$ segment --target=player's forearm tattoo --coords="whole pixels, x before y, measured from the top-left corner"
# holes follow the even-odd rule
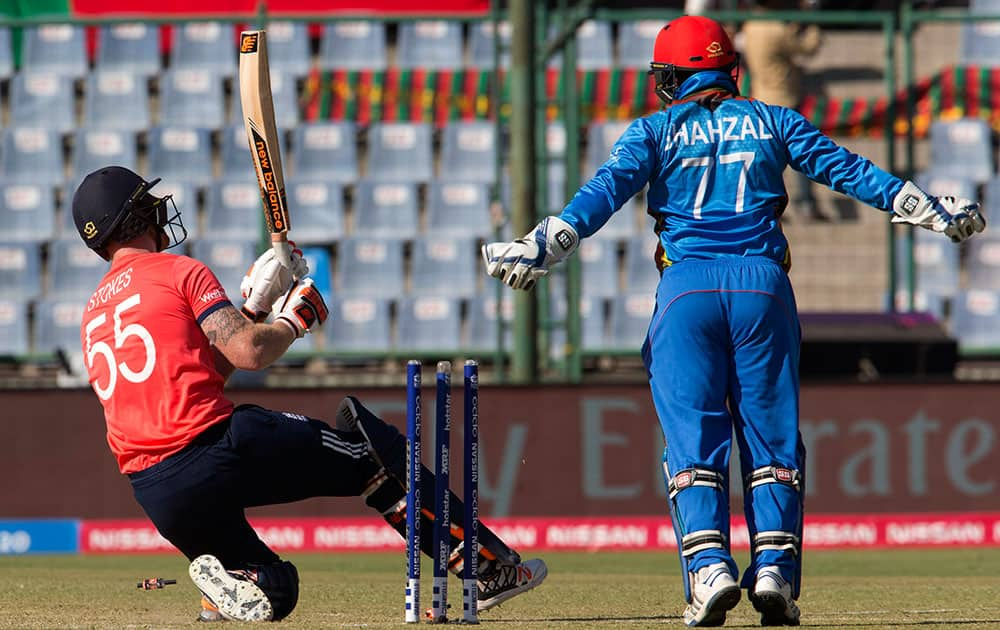
[[[219,309],[206,320],[207,326],[206,335],[210,343],[215,346],[226,345],[232,337],[247,326],[253,325],[233,307]]]

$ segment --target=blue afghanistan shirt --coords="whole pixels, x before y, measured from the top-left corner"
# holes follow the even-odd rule
[[[782,174],[787,165],[837,191],[880,209],[888,209],[904,182],[879,168],[870,161],[839,146],[794,110],[740,97],[729,97],[737,91],[729,75],[715,71],[699,73],[684,81],[672,106],[633,122],[613,146],[610,156],[559,215],[585,237],[592,235],[629,199],[648,183],[648,213],[654,217],[663,252],[660,266],[688,259],[709,259],[728,256],[764,256],[786,264],[789,247],[778,220],[788,202]],[[713,98],[721,99],[713,110],[698,102]]]

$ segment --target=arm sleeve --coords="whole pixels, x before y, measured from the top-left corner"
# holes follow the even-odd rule
[[[592,235],[606,223],[614,212],[620,208],[646,184],[654,166],[657,145],[655,132],[647,117],[633,121],[614,145],[608,159],[588,182],[583,185],[559,216],[573,227],[582,238]]]
[[[796,111],[778,106],[769,106],[781,130],[789,164],[813,180],[864,203],[883,210],[891,208],[893,199],[905,183],[897,177],[881,169],[868,159],[839,146]]]
[[[196,319],[199,324],[211,313],[231,303],[223,287],[212,271],[205,265],[197,260],[182,256],[178,256],[174,266],[174,272],[178,289],[191,308]]]

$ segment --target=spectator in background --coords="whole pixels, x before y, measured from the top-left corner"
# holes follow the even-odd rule
[[[803,97],[802,70],[798,63],[797,58],[814,55],[821,45],[821,33],[818,26],[789,22],[777,19],[754,19],[746,22],[742,28],[743,58],[751,80],[751,97],[775,105],[779,105],[793,109],[799,109]],[[809,178],[795,171],[791,183],[790,199],[792,212],[802,219],[828,220],[818,209]],[[759,6],[766,10],[792,10],[798,8],[812,8],[814,3],[795,0],[759,0]]]

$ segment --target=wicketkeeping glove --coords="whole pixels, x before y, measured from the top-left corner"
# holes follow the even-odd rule
[[[295,248],[294,242],[289,242],[292,267],[287,269],[278,259],[273,248],[269,248],[252,263],[241,283],[241,292],[245,300],[242,309],[245,315],[253,321],[263,321],[268,316],[272,304],[288,291],[294,279],[304,277],[308,272],[308,267],[300,249]]]
[[[328,309],[320,293],[315,287],[312,278],[306,278],[293,282],[291,287],[285,295],[274,304],[275,322],[281,322],[291,327],[298,337],[304,336],[307,332],[311,332],[314,326],[322,325],[328,315]]]
[[[954,242],[958,243],[985,229],[985,219],[979,211],[980,204],[969,199],[950,197],[934,197],[927,194],[912,182],[907,181],[893,200],[893,223],[909,223],[937,232],[942,232]]]
[[[488,274],[499,279],[515,289],[530,290],[539,277],[546,275],[552,266],[564,260],[575,251],[579,243],[579,236],[574,228],[558,217],[551,216],[544,219],[527,235],[512,242],[494,242],[483,246],[482,251]]]

